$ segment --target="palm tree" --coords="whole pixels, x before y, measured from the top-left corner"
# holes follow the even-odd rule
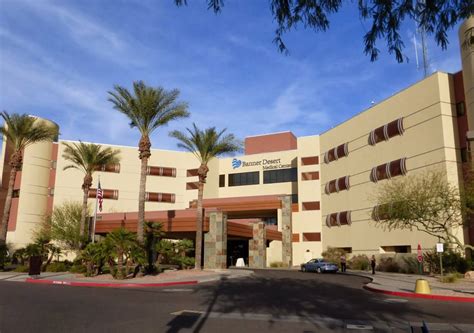
[[[127,273],[123,266],[127,264],[126,256],[137,247],[136,235],[123,228],[119,228],[109,233],[106,237],[105,241],[114,256],[115,255],[117,258],[117,269],[116,273],[115,278],[119,279],[123,279],[126,277]],[[111,270],[114,268],[110,266]]]
[[[6,199],[2,218],[0,226],[0,249],[6,246],[7,230],[11,207],[13,188],[17,172],[22,169],[23,159],[23,153],[25,148],[35,143],[46,141],[54,141],[59,134],[57,126],[50,124],[43,120],[26,114],[10,114],[4,111],[0,115],[4,121],[4,125],[0,128],[0,132],[11,146],[13,151],[9,159],[9,164],[11,168]],[[0,261],[0,267],[4,264]]]
[[[236,152],[241,150],[241,142],[236,139],[233,134],[228,134],[224,136],[225,129],[219,132],[216,131],[215,127],[211,127],[201,131],[193,122],[193,129],[186,128],[189,135],[179,131],[173,131],[169,135],[179,140],[178,147],[182,148],[194,154],[200,162],[200,166],[198,170],[199,183],[198,188],[197,215],[196,228],[195,261],[195,269],[201,269],[202,245],[203,214],[202,205],[204,185],[206,181],[207,174],[209,170],[208,165],[209,161],[216,157],[224,154]]]
[[[144,241],[145,203],[146,179],[148,160],[151,155],[151,145],[150,136],[154,130],[169,123],[170,121],[189,116],[187,109],[187,104],[182,102],[177,102],[179,91],[175,90],[167,91],[161,87],[155,88],[147,86],[143,81],[138,81],[133,83],[133,94],[129,92],[126,88],[116,85],[114,87],[115,91],[109,93],[110,96],[109,101],[113,103],[115,109],[124,114],[130,119],[130,127],[139,129],[141,136],[138,145],[141,164],[138,213],[137,238],[142,245]]]
[[[62,168],[66,170],[71,168],[80,170],[85,174],[82,185],[83,193],[83,200],[80,224],[80,236],[81,242],[79,246],[81,248],[85,229],[86,221],[88,213],[88,205],[89,191],[93,182],[93,173],[103,165],[115,164],[119,162],[120,160],[119,154],[121,150],[115,150],[110,147],[105,148],[97,144],[84,143],[80,141],[79,143],[63,143],[65,147],[62,157],[66,160],[73,163]]]

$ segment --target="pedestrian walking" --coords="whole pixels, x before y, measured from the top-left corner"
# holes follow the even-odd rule
[[[375,274],[376,260],[374,255],[373,254],[371,260],[372,274]]]
[[[340,260],[341,268],[341,272],[346,272],[346,258],[345,254],[341,256]]]

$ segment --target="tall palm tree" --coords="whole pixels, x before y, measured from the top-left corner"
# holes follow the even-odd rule
[[[14,184],[17,172],[21,169],[23,162],[23,153],[25,148],[35,143],[46,141],[54,141],[59,134],[58,127],[38,118],[24,114],[18,114],[14,113],[10,114],[4,111],[0,115],[4,121],[4,125],[0,128],[0,132],[6,139],[13,149],[9,159],[9,164],[11,168],[6,199],[2,218],[0,226],[0,249],[5,246],[12,200],[12,196]],[[3,264],[0,261],[0,266]]]
[[[229,153],[240,151],[242,146],[241,142],[235,138],[233,134],[228,134],[224,135],[225,129],[219,132],[213,126],[202,131],[193,123],[193,129],[186,128],[188,134],[178,131],[173,131],[169,135],[179,140],[178,147],[182,148],[194,154],[200,162],[200,166],[198,169],[198,175],[199,179],[198,190],[197,213],[196,230],[195,259],[195,269],[201,269],[202,247],[203,213],[202,205],[204,185],[206,182],[207,174],[209,170],[208,165],[209,161],[218,156]]]
[[[73,168],[81,171],[86,175],[84,175],[82,187],[83,191],[83,201],[80,225],[80,234],[81,244],[78,246],[81,247],[84,236],[86,221],[88,213],[87,211],[89,192],[93,182],[93,173],[102,166],[106,165],[119,163],[120,159],[119,155],[120,151],[109,147],[104,148],[101,145],[95,144],[84,143],[80,141],[79,143],[68,143],[64,142],[65,148],[62,157],[66,160],[72,163],[62,168],[65,170]]]
[[[113,103],[115,109],[124,114],[130,119],[130,127],[139,129],[141,136],[138,145],[141,164],[139,195],[137,238],[142,245],[144,241],[145,203],[146,179],[148,160],[151,155],[151,145],[150,136],[154,130],[169,123],[170,121],[189,116],[186,103],[177,101],[179,94],[178,90],[167,91],[161,87],[154,88],[148,86],[142,81],[133,82],[133,94],[123,87],[115,85],[114,90],[109,92],[110,97],[109,101]]]

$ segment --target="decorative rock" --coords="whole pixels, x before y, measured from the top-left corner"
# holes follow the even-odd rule
[[[474,280],[474,271],[469,271],[465,273],[464,278],[466,279],[470,279]]]

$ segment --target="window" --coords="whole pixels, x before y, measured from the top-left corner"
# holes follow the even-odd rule
[[[186,190],[194,190],[198,189],[198,182],[187,182],[186,185]]]
[[[259,184],[259,172],[257,171],[255,172],[237,173],[228,175],[228,186],[237,186],[252,185]]]
[[[331,193],[338,192],[344,190],[348,190],[350,187],[350,180],[349,176],[345,176],[331,181],[327,183],[326,184],[325,189],[325,193],[329,195]]]
[[[301,173],[303,182],[304,181],[313,180],[318,180],[319,178],[319,172],[317,171],[313,171],[315,172],[305,172]]]
[[[54,170],[57,168],[57,161],[55,160],[51,160],[51,166],[50,168]]]
[[[198,169],[188,169],[187,172],[187,177],[199,176],[198,175]]]
[[[270,226],[276,226],[278,225],[277,218],[275,217],[268,217],[270,218],[265,218],[264,221],[265,225]]]
[[[326,225],[329,227],[346,225],[350,225],[352,223],[351,218],[351,212],[349,211],[342,211],[344,212],[333,213],[326,216]]]
[[[311,202],[303,202],[302,205],[302,209],[303,211],[314,210],[319,210],[320,208],[320,202],[318,201],[315,201]]]
[[[389,179],[396,176],[403,175],[407,174],[406,165],[406,157],[401,159],[397,160],[384,164],[378,166],[373,168],[370,175],[370,181],[375,182],[385,179]]]
[[[103,193],[103,199],[107,199],[118,200],[119,195],[119,191],[118,190],[106,189],[102,189]],[[91,198],[96,198],[96,193],[98,191],[94,188],[90,188],[89,190],[88,197]]]
[[[12,198],[19,198],[20,194],[20,190],[18,189],[16,189],[12,191]]]
[[[460,117],[465,115],[465,105],[463,101],[456,103],[456,114],[459,118]]]
[[[174,203],[175,201],[175,194],[169,193],[160,193],[146,192],[145,195],[145,201],[152,202],[159,202]]]
[[[389,219],[390,215],[389,213],[390,209],[390,205],[386,204],[382,205],[380,205],[373,207],[372,215],[372,219],[375,221],[381,221]]]
[[[301,160],[301,165],[305,166],[308,165],[315,165],[319,164],[319,156],[312,156],[310,157],[302,157]]]
[[[370,145],[374,145],[382,141],[387,140],[395,136],[404,134],[403,117],[393,121],[389,123],[375,129],[370,132],[368,140]]]
[[[95,169],[96,171],[109,172],[116,173],[120,173],[120,164],[110,164],[108,165],[102,165],[98,167]]]
[[[348,143],[345,143],[338,146],[327,151],[324,156],[324,160],[326,164],[343,157],[348,156],[349,151],[348,150]]]
[[[298,202],[298,194],[293,194],[291,195],[292,203],[293,204],[299,203]]]
[[[166,167],[152,166],[148,166],[147,169],[147,175],[155,176],[172,177],[176,177],[176,168]]]
[[[288,168],[290,169],[286,169],[274,170],[264,171],[264,184],[276,183],[289,182],[296,182],[297,180],[297,168]]]
[[[303,241],[317,241],[317,242],[321,241],[321,233],[317,232],[313,232],[315,233],[303,233]]]
[[[225,187],[225,175],[219,175],[219,187]]]

